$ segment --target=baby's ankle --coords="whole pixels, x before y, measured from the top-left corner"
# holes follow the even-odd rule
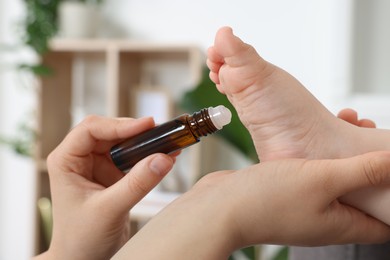
[[[369,151],[371,147],[364,145],[365,141],[366,143],[363,131],[364,129],[349,123],[335,117],[335,122],[337,122],[333,124],[333,130],[329,132],[331,142],[328,142],[328,146],[329,150],[328,157],[325,156],[321,158],[337,159],[350,157],[361,154]]]

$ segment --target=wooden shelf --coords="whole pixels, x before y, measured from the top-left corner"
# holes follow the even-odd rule
[[[198,54],[199,54],[199,49],[196,45],[188,44],[177,44],[159,43],[136,41],[108,39],[62,39],[58,38],[52,40],[49,45],[52,51],[68,51],[72,52],[95,51],[107,51],[111,49],[116,49],[122,51],[147,52],[166,52],[179,53],[177,52],[189,53],[191,50]]]

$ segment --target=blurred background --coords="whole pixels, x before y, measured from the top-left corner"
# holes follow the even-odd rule
[[[192,112],[203,107],[226,102],[219,93],[208,94],[213,87],[204,68],[206,50],[213,42],[216,31],[222,26],[231,26],[239,37],[256,48],[264,58],[288,71],[297,78],[334,114],[342,108],[349,107],[358,110],[361,116],[373,119],[380,128],[390,128],[390,30],[390,2],[385,0],[344,0],[312,1],[308,0],[240,1],[226,0],[204,1],[110,0],[92,1],[40,0],[0,0],[0,141],[0,259],[26,259],[47,246],[49,236],[46,218],[51,218],[46,209],[50,207],[50,200],[37,202],[41,198],[49,199],[45,157],[60,141],[70,128],[88,114],[137,117],[147,115],[154,115],[158,124],[184,112]],[[250,141],[240,123],[235,121],[230,129],[186,150],[170,177],[158,188],[162,205],[190,187],[202,175],[215,170],[241,168],[256,161]],[[280,248],[264,247],[256,259],[271,259]],[[141,222],[151,216],[141,206],[138,211]],[[238,141],[234,132],[240,133],[245,142]]]

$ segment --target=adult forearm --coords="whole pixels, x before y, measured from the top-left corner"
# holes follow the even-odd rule
[[[218,205],[214,205],[202,203],[197,204],[191,203],[189,208],[186,203],[182,203],[178,201],[159,214],[142,228],[120,251],[115,255],[113,259],[127,259],[130,257],[137,259],[227,259],[229,255],[234,249],[235,245],[229,230],[230,223],[229,217],[224,215],[223,209],[218,209]]]

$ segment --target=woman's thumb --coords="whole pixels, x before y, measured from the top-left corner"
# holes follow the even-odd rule
[[[152,190],[164,177],[172,168],[175,160],[166,154],[155,154],[150,156],[149,156],[138,163],[119,181],[110,187],[106,189],[105,195],[107,200],[107,205],[111,208],[111,212],[115,214],[114,210],[118,213],[127,212]]]

